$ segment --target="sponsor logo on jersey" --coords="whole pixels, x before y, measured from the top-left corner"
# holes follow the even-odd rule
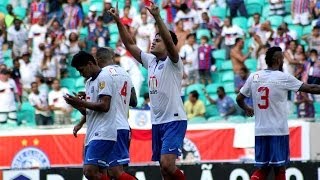
[[[105,82],[104,81],[99,83],[99,88],[100,90],[104,88],[105,88]]]
[[[159,70],[163,69],[164,65],[165,64],[161,64],[158,68],[158,70]]]
[[[47,156],[44,152],[37,148],[33,147],[28,147],[21,150],[17,153],[13,159],[11,167],[12,168],[16,169],[33,168],[37,167],[38,168],[46,168],[50,167],[50,162]]]

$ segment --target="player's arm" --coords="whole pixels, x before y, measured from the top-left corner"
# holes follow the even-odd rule
[[[129,106],[134,107],[138,106],[137,105],[137,99],[135,89],[133,86],[131,89],[131,94],[130,99]]]
[[[156,22],[156,24],[159,30],[159,33],[166,47],[168,54],[168,55],[172,62],[177,63],[179,60],[179,54],[174,43],[172,39],[169,31],[163,21],[160,15],[160,12],[159,7],[158,7],[152,2],[151,1],[151,6],[146,8],[149,10],[149,11],[153,16]]]
[[[246,96],[245,96],[241,93],[240,92],[237,96],[236,101],[240,108],[242,108],[245,112],[247,116],[251,117],[255,114],[254,113],[253,109],[246,104],[245,101]]]
[[[77,109],[82,108],[89,109],[94,111],[103,112],[108,112],[110,108],[111,98],[111,96],[107,95],[100,95],[97,102],[90,102],[82,100],[76,97],[69,94],[65,95],[67,96],[64,96],[65,101],[72,106]]]
[[[320,85],[312,84],[303,83],[299,89],[299,91],[313,94],[320,94]]]
[[[73,133],[74,136],[77,137],[77,134],[78,132],[83,126],[86,122],[86,118],[87,117],[83,116],[78,124],[74,126]]]
[[[130,53],[138,62],[142,64],[141,56],[140,55],[141,51],[135,43],[131,37],[131,36],[123,24],[121,23],[120,18],[118,12],[118,8],[114,9],[115,8],[112,8],[108,11],[115,21],[117,25],[119,31],[120,37],[122,41],[126,48]]]

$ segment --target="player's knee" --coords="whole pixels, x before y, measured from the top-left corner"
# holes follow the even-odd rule
[[[98,171],[95,169],[89,167],[85,167],[83,171],[84,176],[89,180],[93,180],[97,179],[98,175],[99,175],[99,171]]]
[[[161,164],[161,170],[162,174],[173,174],[175,172],[176,168],[174,161],[173,163],[170,161],[162,160],[160,164]]]
[[[124,171],[122,166],[115,166],[117,167],[113,167],[109,169],[109,174],[116,178],[120,177],[121,175]]]

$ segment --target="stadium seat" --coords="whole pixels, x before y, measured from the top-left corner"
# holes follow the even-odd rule
[[[210,8],[210,15],[213,16],[220,18],[222,20],[226,17],[227,11],[227,9],[222,7],[213,7],[215,8]]]
[[[212,54],[216,61],[219,60],[225,60],[226,58],[226,50],[224,49],[216,49],[218,50],[214,50],[212,53]]]
[[[119,39],[119,34],[111,34],[110,37],[110,42],[113,43],[117,43]]]
[[[211,83],[213,84],[208,84],[206,87],[206,92],[210,94],[216,94],[217,89],[220,85],[221,86],[223,85],[219,83]]]
[[[206,111],[205,116],[208,118],[214,116],[219,116],[219,113],[217,108],[216,105],[214,105],[210,104],[206,106]]]
[[[255,72],[257,68],[257,60],[255,59],[248,59],[245,61],[245,65],[250,71],[251,72]]]
[[[223,117],[222,117],[218,115],[214,116],[212,116],[208,118],[207,122],[209,123],[214,122],[224,121]]]
[[[64,87],[68,89],[70,93],[71,92],[74,90],[75,90],[75,82],[76,82],[74,78],[65,78],[63,79],[62,79],[60,83],[62,88],[63,87]]]
[[[68,68],[67,66],[68,77],[73,78],[75,78],[80,77],[80,73],[74,68],[70,66]]]
[[[102,14],[104,6],[104,2],[102,1],[99,2],[97,1],[93,3],[91,3],[91,5],[95,5],[97,9],[97,14],[100,15]]]
[[[237,115],[233,115],[235,116],[230,116],[228,117],[228,121],[232,123],[245,123],[246,122],[246,118],[243,116]]]
[[[6,6],[2,4],[0,4],[0,13],[7,14]]]
[[[224,83],[223,86],[225,90],[225,92],[228,94],[236,92],[235,91],[234,82],[227,82],[229,83]]]
[[[284,1],[285,7],[285,11],[286,13],[291,14],[292,1],[290,0],[286,0]]]
[[[144,101],[144,98],[142,97],[138,97],[137,99],[138,103],[137,101],[137,107],[140,108],[141,108]]]
[[[28,102],[23,102],[21,106],[21,108],[19,112],[18,110],[17,117],[19,122],[26,121],[28,125],[33,125],[31,126],[35,125],[35,108]]]
[[[270,21],[272,27],[276,28],[274,29],[278,28],[278,27],[283,21],[283,17],[282,16],[272,15],[274,16],[269,16],[268,20]]]
[[[300,38],[302,36],[303,32],[303,27],[299,25],[290,25],[288,26],[289,30],[295,31],[297,33],[297,37]]]
[[[228,60],[224,61],[221,65],[220,70],[223,71],[233,70],[233,66],[231,60]]]
[[[256,13],[257,13],[261,14],[262,12],[263,6],[260,2],[259,0],[256,1],[256,2],[252,0],[250,0],[250,1],[246,3],[246,7],[248,15],[251,16],[255,14]]]
[[[110,34],[114,34],[118,33],[118,29],[116,24],[114,23],[112,23],[108,25],[108,27]]]
[[[75,82],[75,87],[77,88],[86,86],[85,85],[85,78],[83,77],[78,77]]]
[[[15,7],[13,10],[14,14],[21,20],[23,20],[26,16],[27,10],[25,8],[19,7]]]
[[[196,32],[196,39],[199,41],[203,35],[204,36],[205,36],[209,38],[210,39],[211,38],[211,34],[209,30],[207,29],[198,29]]]
[[[195,90],[201,95],[205,94],[203,92],[204,87],[205,89],[205,85],[201,84],[191,84],[193,85],[189,85],[186,89],[186,94],[188,95],[191,91]]]
[[[188,120],[189,125],[190,124],[200,124],[205,123],[208,121],[203,117],[195,117]]]
[[[240,27],[241,29],[246,30],[247,30],[247,23],[248,25],[247,20],[247,18],[243,17],[234,17],[232,21],[233,25],[236,25]]]
[[[81,119],[83,115],[77,110],[73,110],[75,111],[72,111],[71,116],[71,120],[74,124],[74,122],[79,122]]]
[[[270,12],[269,2],[267,3],[263,6],[262,15],[265,19],[268,19]]]
[[[220,78],[220,74],[217,72],[211,72],[211,79],[213,83],[220,83],[221,82]]]
[[[293,25],[293,22],[292,15],[289,15],[285,16],[285,17],[283,21],[287,23],[289,25]]]
[[[87,16],[88,16],[90,4],[87,2],[81,2],[82,7],[84,15]]]
[[[312,25],[307,25],[309,26],[305,26],[303,29],[303,33],[302,34],[303,36],[311,33],[313,28]]]
[[[232,71],[225,71],[227,72],[222,72],[222,76],[221,79],[222,83],[229,82],[234,82],[234,77],[235,79],[234,72]]]

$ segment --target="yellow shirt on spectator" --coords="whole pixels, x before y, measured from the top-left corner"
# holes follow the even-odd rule
[[[190,119],[194,117],[200,116],[204,116],[205,112],[206,112],[204,103],[200,100],[197,100],[195,104],[193,105],[189,100],[184,103],[184,107],[187,114],[187,118]]]

